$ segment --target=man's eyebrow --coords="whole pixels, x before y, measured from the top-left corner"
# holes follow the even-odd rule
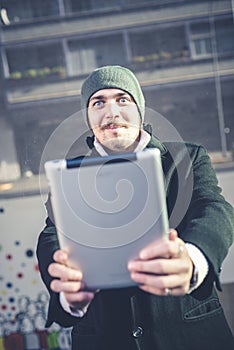
[[[98,99],[96,100],[99,100],[105,98],[105,96],[103,95],[97,95],[95,96],[90,98],[90,101]]]
[[[92,97],[91,96],[90,101],[95,100],[100,100],[108,98],[107,96],[103,95],[97,95]],[[114,94],[112,97],[116,98],[115,97],[127,96],[131,97],[128,93],[124,92],[121,92]]]

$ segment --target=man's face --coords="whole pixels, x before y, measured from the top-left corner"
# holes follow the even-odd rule
[[[103,146],[108,148],[111,152],[118,153],[130,152],[134,150],[139,136],[141,125],[141,118],[136,104],[130,95],[122,90],[112,88],[114,89],[103,89],[98,91],[91,96],[88,107],[88,120],[93,132],[97,139]]]

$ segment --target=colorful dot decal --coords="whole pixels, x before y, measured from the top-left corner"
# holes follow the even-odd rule
[[[31,258],[32,256],[33,258],[34,252],[33,254],[33,250],[29,249],[26,251],[26,256]]]
[[[41,348],[40,343],[40,334],[38,334],[37,329],[43,330],[46,322],[46,316],[48,305],[49,295],[44,286],[38,273],[38,266],[35,252],[37,229],[32,232],[32,227],[28,223],[28,209],[34,199],[30,198],[14,198],[9,200],[6,204],[10,209],[5,211],[4,219],[8,220],[9,226],[5,228],[1,231],[0,244],[0,350],[2,344],[9,344],[9,349],[13,350],[21,348],[21,343],[12,345],[7,340],[10,335],[14,334],[14,339],[23,339],[24,335],[30,330],[30,334],[34,334],[35,343],[33,343],[34,347],[38,349]],[[21,231],[19,236],[16,236],[14,227],[18,220]],[[70,338],[70,333],[66,343],[69,344]],[[14,210],[14,222],[12,222],[13,212]],[[66,347],[62,346],[57,349],[64,349]],[[66,350],[70,349],[67,345]],[[34,203],[32,208],[34,212]],[[41,197],[39,200],[41,205]],[[25,199],[25,207],[23,202]]]

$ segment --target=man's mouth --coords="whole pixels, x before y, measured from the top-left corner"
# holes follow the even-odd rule
[[[106,124],[101,127],[104,131],[104,129],[114,130],[120,128],[126,128],[127,126],[126,124],[120,123],[109,123],[107,124]]]

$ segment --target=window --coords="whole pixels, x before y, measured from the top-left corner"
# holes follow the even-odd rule
[[[21,46],[17,48],[7,48],[6,51],[7,60],[8,62],[9,72],[5,72],[6,77],[8,74],[10,78],[34,77],[43,76],[55,73],[59,68],[64,70],[64,60],[62,48],[61,44],[51,44],[49,45],[41,45]]]
[[[98,0],[100,1],[92,0],[78,0],[80,1],[74,0],[64,0],[64,5],[66,14],[73,13],[79,13],[85,11],[100,10],[108,8],[113,8],[120,5],[121,1],[119,0],[109,1],[111,0]]]
[[[89,73],[93,69],[100,66],[111,64],[125,64],[125,56],[123,44],[123,40],[121,35],[116,34],[116,35],[97,37],[99,38],[92,38],[84,40],[72,40],[68,42],[68,63],[70,71],[70,75],[76,75]]]
[[[178,27],[162,28],[156,28],[139,32],[134,32],[130,34],[130,39],[133,61],[135,63],[166,61],[176,59],[183,57],[187,57],[188,53],[187,46],[186,48],[185,30],[183,26],[176,26]]]
[[[190,42],[191,54],[193,58],[197,58],[212,57],[212,38],[216,41],[216,45],[218,56],[223,55],[234,52],[234,39],[233,41],[234,33],[234,24],[232,18],[225,20],[221,20],[215,21],[214,29],[213,31],[213,26],[209,23],[200,23],[192,24],[190,28]]]
[[[101,11],[107,9],[114,9],[116,8],[123,9],[127,7],[143,6],[148,5],[156,5],[161,6],[166,4],[179,3],[184,3],[188,1],[186,0],[110,0],[77,0],[62,0],[64,1],[64,5],[65,11],[67,14],[72,13],[79,13],[85,11]]]
[[[190,44],[191,54],[192,58],[198,58],[211,57],[212,55],[212,39],[211,34],[210,27],[209,23],[195,23],[197,24],[192,24],[190,28]]]
[[[217,50],[219,54],[232,53],[234,52],[234,24],[233,19],[230,18],[229,20],[216,21],[215,24],[215,28],[217,44]]]
[[[70,75],[77,75],[87,73],[96,67],[96,57],[95,50],[90,44],[85,41],[81,41],[73,40],[75,41],[70,41],[68,47],[68,55],[69,59]]]
[[[186,0],[126,0],[121,2],[125,4],[126,5],[135,5],[139,4],[144,5],[148,4],[159,5],[163,5],[175,3],[182,3],[188,1]]]
[[[45,0],[41,1],[29,0],[2,0],[0,6],[3,11],[2,19],[4,24],[9,24],[19,22],[23,20],[50,16],[58,14],[58,10],[57,1]]]
[[[204,36],[204,37],[196,39],[193,40],[192,47],[193,47],[192,49],[193,55],[191,56],[195,57],[197,56],[199,57],[204,56],[202,57],[211,56],[212,52],[212,47],[211,38],[208,36]]]

